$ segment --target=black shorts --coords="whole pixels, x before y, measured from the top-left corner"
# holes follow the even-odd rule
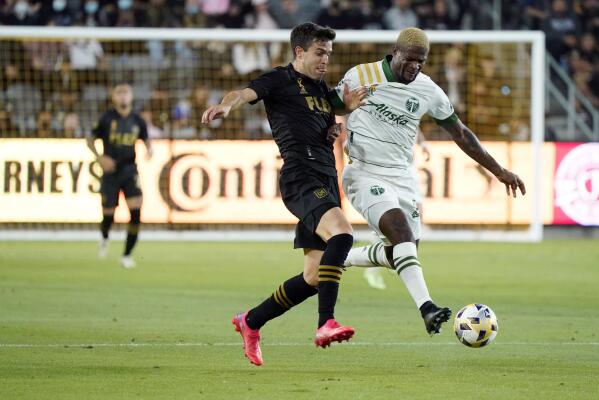
[[[118,167],[114,173],[103,174],[101,182],[100,192],[102,196],[102,204],[103,208],[114,208],[118,206],[119,193],[122,190],[126,198],[136,197],[142,195],[137,168],[135,164],[130,164]]]
[[[326,244],[315,232],[322,216],[331,208],[340,207],[340,195],[337,177],[320,174],[314,170],[306,168],[301,171],[286,171],[282,172],[279,183],[282,199],[287,209],[299,219],[295,232],[294,248],[306,248],[322,250],[326,249]]]

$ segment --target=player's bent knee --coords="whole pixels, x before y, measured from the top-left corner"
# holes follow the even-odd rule
[[[317,271],[314,273],[310,272],[308,275],[304,270],[303,277],[307,284],[313,287],[317,287],[318,285],[318,271]]]
[[[317,262],[314,263],[310,262],[311,263],[307,263],[304,267],[303,276],[305,281],[311,286],[316,287],[318,284],[318,277],[319,263]]]
[[[113,216],[115,212],[115,208],[103,208],[102,211],[103,215],[106,216]]]
[[[134,196],[136,197],[131,197],[126,199],[126,202],[129,209],[140,209],[142,205],[143,201],[143,200],[142,196]]]
[[[351,225],[339,207],[335,207],[328,210],[322,217],[317,227],[316,232],[323,240],[327,241],[334,236],[342,234],[346,234],[353,235],[353,230]]]
[[[404,213],[401,209],[395,208],[387,211],[380,217],[379,224],[379,229],[391,243],[393,245],[405,242],[415,242],[414,236],[409,224]]]
[[[324,251],[313,249],[304,249],[304,265],[303,276],[305,281],[311,286],[316,287],[318,284],[318,279],[319,265]]]

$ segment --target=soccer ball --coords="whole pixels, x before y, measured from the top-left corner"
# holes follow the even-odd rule
[[[461,309],[457,314],[454,321],[454,330],[457,337],[460,342],[467,346],[476,348],[485,346],[492,342],[497,334],[498,330],[498,326],[497,319],[494,313],[488,306],[481,304],[469,304]]]

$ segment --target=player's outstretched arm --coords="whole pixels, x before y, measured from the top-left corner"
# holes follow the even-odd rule
[[[257,99],[258,97],[255,91],[249,88],[230,92],[226,94],[220,104],[208,108],[202,115],[202,123],[206,124],[215,119],[226,118],[231,111],[236,109],[247,103]]]
[[[451,136],[454,141],[466,154],[496,176],[499,181],[505,184],[508,197],[511,189],[511,193],[515,198],[518,188],[523,196],[526,192],[524,182],[515,174],[502,167],[482,146],[475,134],[465,125],[458,119],[454,122],[442,125],[442,126]]]

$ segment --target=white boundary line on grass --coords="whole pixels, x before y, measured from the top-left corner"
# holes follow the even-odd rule
[[[0,348],[113,348],[124,347],[128,348],[143,347],[217,347],[240,346],[242,342],[233,342],[211,343],[206,342],[188,343],[110,343],[48,344],[3,343],[0,343]],[[416,346],[449,346],[458,345],[461,343],[455,342],[434,342],[430,343],[418,342],[352,342],[343,344],[347,346],[381,346],[385,347]],[[599,342],[497,342],[493,346],[557,346],[599,346]],[[262,346],[294,347],[307,346],[315,346],[311,343],[261,343]]]

